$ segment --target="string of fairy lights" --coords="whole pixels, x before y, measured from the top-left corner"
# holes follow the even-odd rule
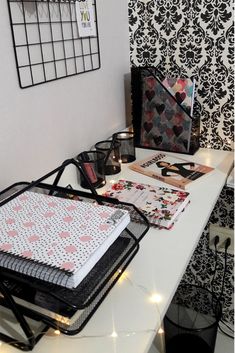
[[[104,339],[109,339],[126,338],[136,336],[140,334],[150,334],[154,335],[158,334],[161,335],[165,332],[161,326],[156,330],[156,328],[148,328],[141,330],[113,330],[109,332],[98,333],[89,335],[90,334],[84,334],[80,333],[74,336],[69,336],[68,339],[71,340],[78,340],[78,341],[86,339],[95,339],[100,338]],[[135,283],[130,277],[129,273],[125,270],[120,277],[117,283],[123,283],[125,282],[139,291],[143,296],[143,300],[147,300],[154,305],[153,307],[157,314],[156,319],[160,319],[160,313],[158,305],[162,300],[162,296],[155,292],[150,292],[146,287],[141,284]],[[60,330],[52,330],[51,328],[51,332],[50,336],[58,337],[58,336],[62,335]],[[5,353],[2,347],[8,345],[4,342],[0,341],[0,353]],[[47,330],[42,334],[45,334],[49,331]],[[66,334],[62,336],[67,337]]]

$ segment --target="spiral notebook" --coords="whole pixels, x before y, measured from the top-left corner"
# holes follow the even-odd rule
[[[2,277],[5,286],[17,304],[20,305],[22,312],[28,313],[28,311],[35,313],[44,319],[45,318],[51,320],[51,319],[66,325],[72,325],[83,313],[88,301],[92,300],[99,289],[102,282],[106,276],[108,270],[118,259],[123,253],[130,243],[130,239],[124,236],[119,236],[113,243],[89,273],[75,289],[70,289],[52,286],[48,286],[49,292],[43,292],[36,286],[31,288],[28,283],[21,282],[20,279],[10,278],[6,275]],[[0,292],[0,305],[6,306],[6,304],[3,300],[3,296]]]
[[[67,199],[26,191],[0,207],[0,266],[21,273],[69,288],[75,288],[85,277],[130,222],[130,217],[128,211],[93,203]]]

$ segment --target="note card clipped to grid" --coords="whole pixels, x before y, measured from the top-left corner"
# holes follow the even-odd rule
[[[16,0],[8,0],[8,4],[10,20],[19,84],[21,88],[25,88],[55,80],[99,69],[100,67],[100,57],[97,20],[96,11],[96,0],[86,0],[81,3],[76,0],[24,0],[20,1]]]

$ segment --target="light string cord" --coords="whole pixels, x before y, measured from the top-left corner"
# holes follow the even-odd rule
[[[215,277],[217,273],[218,259],[218,247],[217,249],[218,240],[217,242],[215,238],[214,246],[215,250],[215,265],[212,278],[211,283],[212,296],[215,296],[214,289],[214,285]],[[223,277],[221,291],[218,300],[216,303],[221,301],[221,298],[223,294],[224,290],[225,281],[225,277],[227,272],[227,251],[228,247],[225,247],[225,263]],[[233,328],[232,328],[225,322],[224,322],[221,317],[220,321],[222,324],[226,326],[226,328],[232,332],[234,332]],[[218,325],[221,332],[231,338],[234,339],[234,336],[229,335],[228,333],[224,331],[220,324]]]
[[[70,336],[69,339],[91,338],[100,338],[127,337],[145,333],[152,333],[156,334],[158,329],[152,328],[148,329],[140,330],[117,330],[114,336],[113,332],[109,334],[105,334],[86,336],[88,335],[80,336]],[[146,296],[151,299],[152,295],[146,287],[140,284],[133,282],[127,274],[125,271],[122,276],[123,276],[123,279],[127,281],[131,286],[137,288],[146,298]],[[159,318],[161,318],[160,312],[156,301],[153,301],[154,307],[155,308]]]
[[[106,333],[94,334],[88,335],[90,334],[85,334],[83,335],[79,334],[74,336],[70,336],[64,335],[64,338],[68,338],[70,340],[74,339],[75,340],[79,340],[95,338],[107,338],[126,337],[135,336],[133,335],[151,333],[156,334],[158,329],[154,328],[147,328],[143,330],[118,330],[115,332]],[[145,296],[147,295],[150,299],[152,294],[151,294],[145,286],[136,283],[131,280],[125,271],[122,276],[131,286],[136,288]],[[156,301],[154,301],[154,307],[156,310],[159,317],[160,319],[160,314],[158,306]],[[13,344],[17,341],[15,340],[11,342],[9,341],[6,343],[0,340],[0,346],[1,348],[4,343],[7,344]],[[53,337],[57,337],[61,334],[59,330],[54,330],[54,333]],[[48,333],[48,328],[44,331],[40,331],[40,335],[43,335]],[[52,328],[49,328],[49,330],[53,330]]]
[[[224,261],[224,269],[222,281],[221,291],[219,297],[219,301],[222,301],[222,299],[224,292],[225,280],[227,272],[227,249],[225,246]]]
[[[211,286],[212,296],[214,296],[214,284],[215,278],[217,271],[218,259],[218,255],[217,242],[214,243],[215,253],[214,260],[215,264],[214,268],[213,275],[211,282]]]

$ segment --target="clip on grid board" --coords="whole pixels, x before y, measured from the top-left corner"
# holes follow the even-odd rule
[[[20,87],[25,88],[66,77],[71,76],[98,69],[100,68],[100,58],[97,23],[96,0],[91,1],[91,8],[93,11],[95,32],[93,36],[81,37],[79,33],[76,11],[76,2],[81,0],[7,0],[8,4],[17,69]]]

